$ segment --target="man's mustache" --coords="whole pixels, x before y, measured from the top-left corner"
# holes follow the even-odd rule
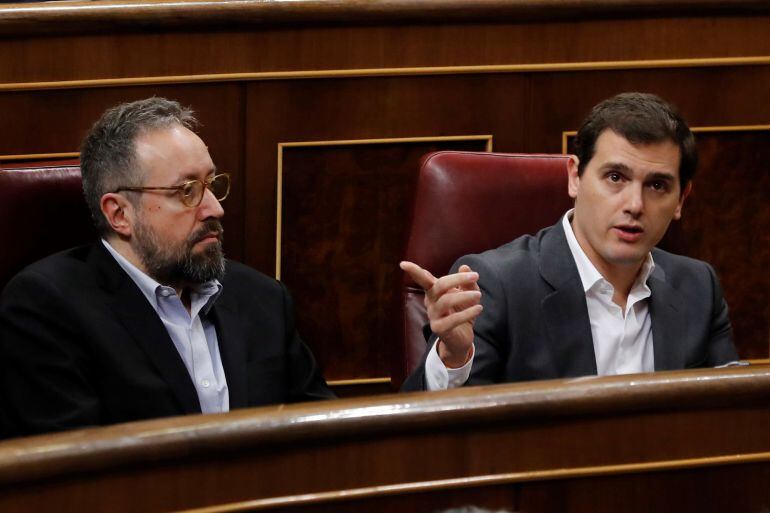
[[[210,219],[203,222],[203,225],[190,236],[188,240],[190,245],[191,246],[209,236],[215,233],[220,243],[221,243],[223,238],[223,228],[220,222],[215,219]]]

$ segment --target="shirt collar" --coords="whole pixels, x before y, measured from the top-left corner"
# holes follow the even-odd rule
[[[109,244],[105,239],[100,239],[103,245],[113,257],[121,268],[127,273],[150,303],[155,311],[159,310],[157,295],[169,296],[169,292],[176,296],[176,292],[172,287],[164,286],[142,271],[135,266]],[[206,298],[206,305],[201,309],[205,314],[209,311],[222,289],[221,283],[216,279],[197,285],[191,287],[191,299],[194,301],[199,298]]]
[[[568,211],[562,218],[562,224],[570,250],[577,267],[580,276],[584,291],[587,292],[598,283],[606,280],[596,268],[587,256],[578,242],[574,234],[570,221],[574,212],[574,208]],[[651,253],[648,253],[637,278],[634,286],[646,283],[655,266]]]

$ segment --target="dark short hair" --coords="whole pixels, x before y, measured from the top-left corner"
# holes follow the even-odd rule
[[[695,173],[698,159],[694,137],[687,124],[674,107],[654,94],[631,92],[619,94],[596,105],[582,124],[577,134],[575,142],[576,152],[579,162],[578,172],[580,176],[594,155],[596,139],[608,128],[633,144],[643,144],[656,143],[669,140],[679,146],[680,152],[679,181],[682,192]]]
[[[191,129],[198,125],[192,110],[181,106],[178,102],[158,97],[152,97],[142,100],[120,104],[105,111],[88,132],[81,146],[80,162],[84,195],[96,227],[101,235],[110,234],[111,228],[101,211],[100,201],[103,195],[122,187],[134,187],[142,185],[143,174],[136,158],[135,142],[138,136],[146,131],[178,125]]]

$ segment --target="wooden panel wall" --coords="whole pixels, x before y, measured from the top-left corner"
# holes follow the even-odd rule
[[[303,290],[294,303],[303,316],[297,322],[301,333],[312,334],[320,364],[327,369],[326,379],[339,380],[362,373],[385,381],[390,374],[391,355],[388,349],[400,335],[397,285],[401,280],[401,271],[395,263],[403,257],[406,241],[404,229],[408,224],[420,157],[426,153],[443,149],[485,151],[489,139],[461,139],[443,140],[407,141],[377,140],[356,144],[312,143],[307,146],[282,147],[282,229],[278,243],[280,277],[294,290]],[[344,359],[329,359],[340,347],[345,348]]]
[[[467,137],[489,135],[495,151],[560,153],[563,133],[575,129],[593,104],[615,93],[634,89],[657,93],[678,105],[693,127],[729,127],[703,139],[704,167],[696,185],[692,219],[685,210],[685,232],[698,225],[698,240],[676,247],[715,261],[735,310],[737,340],[742,357],[767,358],[769,345],[767,278],[761,267],[767,260],[767,159],[752,152],[768,144],[768,131],[756,131],[736,143],[731,126],[770,126],[770,13],[751,2],[733,2],[729,16],[705,1],[701,9],[691,2],[678,3],[677,15],[652,17],[647,10],[621,12],[588,1],[565,19],[565,10],[539,11],[528,3],[527,22],[513,16],[520,1],[499,1],[468,9],[465,15],[444,1],[432,17],[383,8],[382,22],[349,9],[338,23],[321,22],[313,1],[289,23],[260,23],[260,9],[273,9],[261,2],[221,3],[230,10],[208,26],[203,19],[168,16],[169,9],[195,9],[195,0],[161,10],[159,20],[131,26],[133,3],[89,3],[84,14],[52,5],[23,11],[0,7],[0,156],[76,152],[82,134],[103,109],[118,102],[156,95],[174,98],[196,109],[203,124],[200,131],[219,167],[234,173],[234,191],[225,204],[226,252],[268,274],[275,274],[277,248],[282,252],[281,273],[297,300],[303,334],[332,380],[376,380],[366,391],[387,389],[388,363],[396,346],[390,326],[401,280],[396,269],[408,214],[409,194],[420,152],[434,147],[485,148],[485,144]],[[284,145],[293,142],[393,140],[390,144]],[[283,174],[282,247],[277,247],[279,169]],[[740,154],[740,166],[725,171],[725,152]],[[719,217],[707,195],[718,196],[729,208]],[[731,277],[731,267],[742,268],[738,279]],[[756,236],[748,247],[748,225]],[[89,19],[88,8],[102,13]],[[452,14],[443,22],[441,8]]]
[[[767,269],[770,258],[770,209],[767,202],[770,189],[770,128],[763,130],[736,131],[728,128],[712,132],[696,133],[701,162],[694,188],[682,220],[671,229],[661,244],[665,249],[705,260],[714,266],[725,290],[736,341],[740,354],[746,358],[767,358],[767,342],[770,338],[770,273]]]

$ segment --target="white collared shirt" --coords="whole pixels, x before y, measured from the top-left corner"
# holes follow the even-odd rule
[[[603,375],[649,372],[654,371],[654,358],[651,323],[648,302],[651,292],[646,282],[655,266],[652,256],[648,255],[628,295],[625,311],[611,300],[615,289],[596,269],[576,240],[570,221],[574,208],[563,216],[562,223],[570,250],[577,267],[585,293],[598,374]],[[427,390],[439,390],[458,387],[464,384],[470,375],[475,349],[471,358],[462,368],[448,370],[438,355],[436,340],[425,363],[425,381]]]
[[[648,300],[651,294],[647,281],[655,266],[652,256],[648,254],[636,279],[628,295],[625,311],[612,301],[614,287],[602,276],[591,262],[577,241],[570,223],[573,210],[564,215],[562,222],[569,247],[575,261],[585,293],[598,374],[605,375],[651,372],[654,370],[654,360],[652,334]]]
[[[106,240],[102,239],[104,246],[142,292],[163,323],[185,365],[197,392],[202,413],[213,413],[229,411],[229,393],[221,358],[216,330],[207,315],[221,291],[222,285],[216,280],[204,283],[190,290],[190,312],[187,311],[175,289],[162,285],[138,269],[112,247]]]

